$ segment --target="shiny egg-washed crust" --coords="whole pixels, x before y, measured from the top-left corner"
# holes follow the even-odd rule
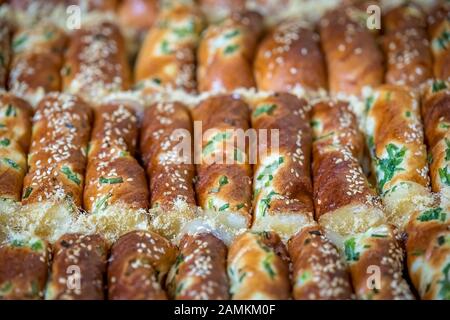
[[[104,279],[108,249],[106,242],[101,236],[97,235],[66,234],[59,238],[53,246],[53,256],[51,270],[46,290],[46,299],[63,300],[104,300]]]
[[[397,231],[393,225],[383,225],[382,226],[371,228],[364,233],[347,238],[344,243],[344,254],[349,265],[354,290],[358,299],[369,300],[408,300],[414,298],[407,283],[402,277],[403,267],[403,259],[404,253],[400,245],[400,241],[397,235]]]
[[[228,96],[215,96],[207,99],[200,103],[192,112],[193,120],[202,122],[202,148],[199,157],[200,163],[196,165],[198,178],[196,182],[196,190],[198,203],[202,208],[221,212],[232,211],[237,212],[247,220],[248,226],[251,222],[252,170],[248,160],[248,147],[243,150],[234,141],[239,129],[245,132],[249,127],[250,118],[248,105],[241,100]],[[225,163],[231,160],[235,163],[229,164]],[[225,130],[232,130],[228,135]],[[235,157],[239,160],[234,161]]]
[[[117,11],[118,16],[120,25],[126,28],[131,28],[142,32],[148,30],[154,23],[157,17],[159,10],[160,5],[158,0],[123,0],[119,5]]]
[[[111,248],[111,256],[109,260],[108,271],[108,298],[114,300],[166,300],[167,296],[163,288],[163,284],[169,271],[177,256],[177,249],[169,241],[155,233],[140,231],[133,231],[122,236]]]
[[[193,181],[195,174],[195,167],[193,161],[192,156],[182,154],[178,144],[183,141],[189,142],[188,148],[191,148],[191,144],[192,124],[189,112],[183,104],[176,102],[161,102],[151,106],[145,111],[142,126],[140,141],[140,152],[150,181],[151,199],[151,207],[159,207],[163,210],[173,210],[176,201],[181,200],[191,207],[196,205]]]
[[[415,202],[430,197],[428,187],[429,181],[428,172],[427,155],[417,96],[407,87],[391,85],[383,85],[376,89],[369,99],[367,114],[367,123],[366,127],[370,151],[377,180],[377,186],[380,193],[383,197],[383,201],[387,209],[388,219],[398,227],[402,227],[416,206],[411,201],[410,197],[414,197]],[[415,189],[413,193],[409,190]]]
[[[327,88],[327,76],[324,56],[321,50],[319,35],[312,29],[305,26],[301,21],[290,19],[279,24],[263,39],[258,48],[254,63],[254,70],[256,83],[259,90],[278,91],[290,91],[298,87],[313,91]]]
[[[433,62],[428,39],[428,34],[426,28],[426,18],[424,13],[415,4],[407,4],[396,8],[388,12],[383,19],[385,32],[382,42],[382,47],[386,56],[386,66],[385,83],[392,84],[407,85],[413,88],[417,88],[433,77]]]
[[[315,208],[315,215],[320,224],[326,228],[344,234],[352,234],[356,232],[362,232],[372,225],[379,223],[383,216],[380,206],[380,202],[370,185],[362,170],[360,163],[364,148],[363,136],[359,131],[355,115],[351,112],[349,104],[344,102],[330,102],[324,101],[314,105],[312,111],[312,124],[314,136],[313,149],[313,166],[312,164]],[[335,190],[339,190],[338,195]]]
[[[15,201],[21,201],[23,179],[27,170],[27,155],[30,143],[31,133],[31,122],[32,110],[30,105],[25,101],[8,93],[0,93],[0,188],[0,198],[7,199],[11,199]]]
[[[181,89],[191,92],[196,91],[195,70],[195,53],[201,32],[204,26],[203,16],[200,10],[193,5],[185,4],[179,4],[161,11],[155,23],[148,33],[142,45],[135,65],[134,74],[135,81],[150,80],[157,86],[163,88],[169,87],[175,89]]]
[[[79,95],[94,105],[98,102],[100,98],[110,93],[129,89],[131,82],[131,78],[125,47],[125,41],[118,26],[111,22],[101,22],[85,26],[71,34],[69,45],[65,54],[65,62],[61,72],[63,79],[63,89],[67,92]]]
[[[272,232],[264,232],[258,233],[250,232],[246,232],[235,239],[229,248],[228,259],[228,274],[230,281],[230,292],[233,300],[285,300],[290,298],[291,290],[289,276],[289,260],[286,249],[278,235]]]
[[[262,32],[263,22],[262,16],[255,12],[247,11],[242,12],[236,12],[226,19],[219,23],[210,25],[204,32],[199,45],[197,57],[198,57],[197,78],[199,92],[216,91],[221,91],[230,92],[238,88],[252,88],[256,86],[253,74],[252,66],[258,40]],[[230,72],[230,70],[235,70],[240,72]]]
[[[9,244],[3,244],[0,248],[0,300],[5,299],[17,300],[18,299],[42,299],[44,296],[44,290],[47,279],[48,271],[48,267],[50,256],[50,251],[46,242],[38,239],[33,239],[28,242],[24,242],[16,240]]]
[[[314,210],[312,199],[312,186],[310,168],[312,134],[309,122],[309,109],[306,101],[290,94],[284,93],[279,93],[252,101],[252,128],[259,132],[263,130],[268,130],[266,141],[259,141],[258,151],[259,155],[257,163],[254,167],[254,175],[253,184],[254,190],[253,209],[253,228],[263,231],[275,231],[281,236],[290,226],[280,220],[278,224],[273,220],[284,215],[302,216],[302,220],[306,222],[313,219]],[[272,130],[278,130],[277,145],[272,145]],[[291,230],[288,237],[298,232],[299,225],[295,225],[296,230]]]
[[[91,130],[92,114],[91,109],[78,97],[66,94],[49,93],[38,105],[34,116],[30,151],[28,157],[28,172],[24,179],[22,199],[22,204],[32,204],[48,200],[70,199],[77,207],[81,206],[86,160],[86,151]]]
[[[84,208],[91,213],[99,212],[114,204],[124,204],[131,209],[147,209],[149,205],[149,195],[145,172],[134,157],[138,136],[138,120],[135,110],[124,103],[116,102],[100,105],[95,111],[95,117],[88,154],[88,163],[86,173],[86,185],[84,191]]]
[[[364,24],[354,18],[360,10],[350,7],[342,7],[329,12],[322,17],[319,24],[321,42],[328,68],[328,80],[330,93],[333,95],[340,93],[359,96],[363,87],[367,86],[374,87],[382,83],[384,70],[382,53],[378,47],[374,36],[366,26],[364,19]]]
[[[424,129],[429,152],[430,170],[431,183],[433,192],[440,192],[450,200],[450,109],[450,82],[436,81],[427,90],[422,99],[422,117],[424,125]]]
[[[407,263],[409,275],[421,298],[425,300],[450,300],[449,280],[450,264],[450,213],[449,209],[435,208],[418,213],[412,217],[406,228],[408,237],[406,243],[407,259]]]
[[[14,93],[25,98],[34,106],[37,104],[44,94],[48,92],[61,90],[61,77],[60,72],[63,62],[63,53],[68,39],[62,29],[50,23],[43,22],[35,26],[24,29],[20,29],[15,33],[12,43],[12,58],[8,83],[9,90]]]
[[[443,80],[450,80],[450,40],[448,35],[450,32],[450,3],[442,3],[442,4],[434,8],[428,16],[428,29],[434,61],[434,77]]]
[[[9,21],[4,18],[0,18],[0,77],[0,89],[6,89],[8,71],[12,53],[11,43],[12,37],[12,27]]]
[[[352,299],[352,289],[346,264],[342,259],[337,249],[332,243],[323,233],[322,228],[318,226],[311,226],[303,229],[288,241],[288,250],[290,258],[292,262],[292,274],[293,296],[296,300],[331,300]]]
[[[229,299],[228,289],[229,289],[227,273],[226,274],[227,246],[220,239],[209,233],[200,233],[192,235],[184,235],[179,244],[180,252],[167,278],[167,286],[171,297],[177,300],[225,300]]]

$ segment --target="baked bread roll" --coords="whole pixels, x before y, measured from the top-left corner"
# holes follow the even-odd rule
[[[234,11],[240,11],[245,10],[246,6],[246,0],[199,0],[198,2],[202,10],[205,14],[209,21],[219,21],[230,15]]]
[[[280,238],[274,232],[264,232],[258,233],[250,232],[246,232],[234,240],[229,249],[228,258],[228,274],[230,281],[230,293],[233,300],[285,300],[290,298],[289,261],[285,247]]]
[[[44,290],[47,278],[49,258],[49,250],[47,242],[37,238],[33,238],[28,240],[14,240],[10,243],[4,244],[0,246],[0,300],[6,299],[10,300],[27,299],[25,300],[36,299],[42,299],[44,296]]]
[[[0,18],[0,89],[6,89],[7,79],[10,61],[11,59],[11,53],[12,27],[9,21],[4,18]]]
[[[263,24],[263,18],[256,12],[245,11],[243,12],[235,12],[230,17],[219,23],[210,25],[204,32],[198,48],[198,64],[197,71],[198,91],[201,92],[211,91],[216,92],[229,92],[239,88],[252,88],[256,86],[252,70],[252,64],[256,49],[257,42],[262,32]],[[238,71],[240,72],[230,72],[230,70]]]
[[[196,155],[198,160],[197,169],[198,178],[196,184],[196,191],[198,203],[203,209],[213,211],[227,215],[236,215],[245,221],[244,225],[250,226],[251,220],[251,200],[252,196],[251,185],[252,168],[248,161],[249,157],[247,145],[242,146],[244,133],[249,127],[249,108],[243,101],[229,96],[216,96],[202,101],[196,108],[192,110],[193,120],[202,122],[202,129],[204,133],[202,136],[201,149]],[[241,143],[235,143],[237,137]]]
[[[320,102],[313,106],[313,130],[314,134],[313,157],[314,196],[317,220],[334,238],[337,244],[342,241],[344,254],[350,266],[352,285],[358,299],[412,299],[413,297],[406,282],[402,277],[402,265],[403,253],[400,247],[393,228],[385,224],[385,214],[376,193],[371,187],[361,168],[360,161],[364,148],[364,141],[362,135],[358,130],[356,119],[347,103]],[[377,273],[377,282],[369,287],[367,281],[375,271],[371,271],[370,266],[375,266],[382,271]],[[338,189],[340,194],[335,195]]]
[[[313,150],[313,167],[315,215],[320,224],[327,229],[342,235],[347,235],[362,232],[382,222],[384,217],[380,202],[364,174],[360,164],[364,149],[364,139],[358,128],[356,117],[351,111],[348,103],[342,102],[332,102],[322,101],[313,106],[312,126],[314,135]],[[336,190],[341,190],[337,196]]]
[[[433,64],[426,27],[426,16],[416,4],[408,3],[390,10],[384,17],[384,36],[382,42],[382,47],[386,56],[386,69],[385,82],[389,84],[407,85],[413,88],[417,89],[433,76],[432,68]]]
[[[21,201],[23,179],[27,170],[27,156],[30,143],[31,133],[31,121],[32,111],[31,107],[27,102],[8,93],[0,93],[0,155],[1,159],[0,166],[0,198],[3,200],[8,199],[14,201]]]
[[[65,34],[60,28],[49,22],[43,22],[34,26],[18,30],[13,37],[12,48],[13,54],[8,82],[8,87],[10,91],[19,96],[24,98],[35,107],[47,92],[61,91],[61,77],[60,72],[63,62],[63,52],[65,48],[67,39]]]
[[[358,19],[361,15],[365,15],[365,12],[350,6],[344,6],[329,12],[322,17],[319,24],[320,36],[328,68],[328,81],[330,93],[333,95],[342,94],[359,96],[364,87],[374,87],[382,83],[384,73],[382,53],[378,47],[374,36],[365,24],[366,19]]]
[[[64,91],[81,96],[88,102],[95,106],[101,98],[112,92],[116,92],[122,90],[127,90],[130,86],[130,72],[125,47],[125,43],[120,30],[114,23],[110,22],[98,22],[100,23],[88,24],[77,30],[71,34],[70,41],[65,56],[65,63],[61,71],[63,78],[63,87]]]
[[[292,273],[293,295],[294,299],[299,300],[329,300],[352,299],[352,289],[346,263],[342,259],[336,247],[328,240],[319,226],[310,226],[303,229],[289,240],[288,245],[288,250],[290,258],[292,262]]]
[[[254,70],[256,82],[259,90],[274,91],[283,91],[287,92],[301,90],[310,91],[314,92],[327,89],[327,77],[324,57],[320,47],[320,39],[318,34],[310,27],[301,21],[291,19],[280,23],[264,38],[258,48],[254,63]]]
[[[111,102],[99,106],[95,112],[95,118],[88,154],[88,163],[86,173],[86,185],[84,191],[84,209],[93,214],[101,213],[111,207],[115,207],[118,211],[122,207],[134,210],[147,209],[149,196],[144,170],[134,158],[138,136],[138,120],[135,110],[126,104],[119,102]]]
[[[86,153],[91,127],[92,114],[90,108],[79,98],[67,94],[49,93],[39,104],[33,119],[32,142],[28,159],[28,172],[24,179],[24,185],[21,203],[26,204],[42,205],[42,202],[66,200],[76,206],[81,207],[86,159]]]
[[[252,128],[259,133],[267,129],[267,137],[259,136],[258,151],[258,161],[254,167],[253,190],[253,220],[252,229],[259,231],[273,231],[286,240],[298,232],[300,228],[313,222],[314,211],[312,197],[312,188],[310,168],[312,134],[309,122],[309,108],[306,101],[287,93],[279,93],[267,97],[257,98],[252,101],[252,112],[251,116]]]
[[[180,230],[186,222],[191,220],[195,212],[196,201],[193,181],[195,174],[195,168],[192,151],[192,125],[189,112],[183,104],[176,102],[161,102],[153,105],[145,110],[140,139],[140,151],[150,184],[150,197],[151,207],[155,214],[152,224],[157,232],[169,238],[173,238],[179,235]]]
[[[368,144],[372,157],[372,161],[377,181],[377,187],[386,207],[389,221],[402,228],[414,211],[418,209],[427,207],[433,201],[428,188],[429,182],[426,148],[424,142],[423,128],[420,119],[419,103],[416,95],[407,87],[385,85],[376,89],[366,102],[367,112],[367,120],[366,125]]]
[[[134,231],[124,235],[111,247],[111,256],[109,260],[108,271],[108,299],[115,300],[165,300],[167,297],[163,287],[163,283],[170,268],[175,261],[177,254],[177,249],[168,241],[162,237],[152,232]]]
[[[450,4],[443,2],[442,4],[434,8],[428,16],[428,30],[431,42],[431,48],[434,60],[434,77],[438,79],[448,81],[450,76],[450,39],[448,35],[450,31]]]
[[[140,33],[144,32],[150,28],[154,23],[158,14],[160,5],[158,0],[125,0],[120,2],[117,12],[121,26],[126,28],[130,28]]]
[[[225,244],[219,239],[210,233],[200,233],[193,235],[184,235],[179,244],[180,252],[167,278],[167,286],[171,297],[177,300],[225,300],[229,299],[228,286],[228,280],[226,272],[227,248]]]
[[[190,92],[195,91],[196,87],[195,74],[195,51],[198,44],[200,33],[203,28],[203,17],[199,9],[192,4],[187,4],[179,3],[161,11],[154,25],[148,33],[139,52],[134,72],[135,83],[137,83],[147,79],[151,90],[172,89],[180,89]]]
[[[59,238],[53,246],[53,257],[49,281],[47,285],[45,298],[55,300],[104,300],[104,283],[103,279],[105,274],[106,268],[107,252],[108,248],[106,243],[101,236],[96,235],[66,234]]]

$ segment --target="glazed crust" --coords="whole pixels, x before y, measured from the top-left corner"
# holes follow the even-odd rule
[[[433,77],[433,64],[426,27],[426,21],[425,14],[415,4],[407,4],[389,11],[383,19],[385,33],[382,43],[382,47],[386,56],[386,68],[385,83],[392,84],[407,85],[413,88],[417,88]]]
[[[170,268],[175,261],[177,254],[177,249],[168,241],[162,237],[154,233],[141,231],[133,231],[121,237],[113,246],[111,250],[111,255],[108,268],[108,298],[114,300],[165,300],[167,297],[162,285]]]
[[[100,98],[109,93],[123,90],[127,90],[130,86],[130,72],[125,49],[125,42],[119,28],[111,22],[102,22],[97,24],[88,25],[72,33],[68,47],[65,56],[65,64],[61,71],[63,78],[63,86],[64,91],[79,95],[94,105],[98,102]]]
[[[324,52],[328,68],[328,79],[330,93],[333,95],[340,93],[359,96],[363,87],[368,86],[375,87],[383,82],[383,58],[373,34],[367,29],[365,25],[360,24],[354,17],[361,11],[352,7],[342,7],[329,12],[321,18],[319,25],[322,47]]]
[[[11,199],[15,201],[20,201],[22,192],[22,187],[23,179],[27,170],[27,155],[30,143],[31,133],[31,121],[32,111],[31,107],[27,102],[8,93],[0,93],[0,156],[3,160],[0,164],[0,197],[4,199]],[[13,165],[12,160],[18,167]]]
[[[18,299],[42,299],[44,295],[44,290],[47,278],[49,258],[49,253],[48,244],[44,241],[38,239],[34,239],[28,243],[24,243],[20,241],[14,241],[13,243],[0,246],[0,300],[5,299],[17,300]]]
[[[286,92],[298,88],[314,91],[327,88],[327,77],[324,57],[320,47],[319,36],[312,28],[304,26],[301,21],[293,20],[287,20],[278,25],[263,39],[258,48],[254,63],[254,70],[257,86],[259,90]]]
[[[434,61],[434,77],[443,80],[450,80],[450,45],[448,37],[448,33],[450,32],[450,24],[449,20],[450,14],[450,6],[447,2],[442,4],[434,8],[428,16],[428,29]]]
[[[121,2],[118,8],[118,12],[120,24],[128,28],[132,28],[136,29],[140,31],[148,30],[154,23],[158,14],[160,5],[158,0],[126,0]]]
[[[60,72],[63,62],[63,52],[66,46],[67,38],[63,31],[58,27],[50,23],[41,23],[36,26],[19,30],[14,36],[12,44],[13,55],[10,70],[10,74],[8,82],[9,90],[16,94],[25,98],[34,106],[38,103],[44,93],[61,90],[61,77]]]
[[[100,106],[96,109],[95,118],[88,154],[88,164],[86,174],[86,186],[84,192],[84,208],[91,213],[98,212],[113,204],[123,204],[132,209],[147,209],[149,196],[145,173],[143,169],[134,157],[138,136],[138,121],[135,110],[125,103],[112,102]]]
[[[352,295],[352,289],[346,264],[342,259],[336,247],[328,240],[319,226],[304,227],[304,229],[289,240],[288,245],[288,250],[290,258],[292,262],[292,273],[293,295],[294,299],[299,300],[332,300],[351,299]]]
[[[165,88],[182,89],[190,92],[195,91],[196,87],[195,74],[195,51],[198,44],[200,33],[203,28],[203,17],[199,9],[194,6],[179,4],[162,11],[158,16],[157,20],[154,25],[148,33],[141,47],[134,70],[135,81],[151,80],[158,87]]]
[[[100,300],[104,299],[104,282],[103,280],[106,269],[107,251],[108,250],[106,242],[101,236],[97,235],[66,234],[59,238],[53,246],[53,257],[50,278],[47,288],[46,299],[65,300]],[[78,281],[74,272],[79,272],[79,288],[70,286],[70,281]]]
[[[202,139],[202,148],[199,158],[200,164],[196,164],[198,179],[196,183],[196,190],[198,203],[202,208],[217,211],[235,211],[245,217],[250,225],[251,219],[251,181],[252,169],[249,164],[247,148],[243,149],[233,141],[238,128],[245,132],[249,127],[249,107],[241,100],[235,99],[230,96],[218,96],[204,100],[192,111],[193,121],[202,121],[203,134]],[[226,164],[227,160],[232,160],[234,164]],[[231,133],[227,134],[226,130],[235,130]],[[228,147],[223,147],[225,140]]]
[[[226,272],[226,267],[227,247],[222,241],[213,235],[208,233],[202,233],[193,235],[184,235],[179,244],[180,252],[175,263],[172,268],[167,280],[167,284],[171,297],[177,300],[225,300],[229,299],[228,286],[228,278]]]
[[[289,263],[286,249],[284,245],[276,234],[272,232],[264,232],[260,233],[246,232],[234,240],[229,249],[228,258],[228,273],[230,280],[230,292],[233,300],[250,300],[255,299],[268,300],[266,299],[275,300],[279,299],[284,300],[290,298]]]
[[[263,24],[263,20],[262,16],[255,12],[246,11],[242,12],[235,12],[231,16],[220,23],[215,25],[210,25],[204,32],[198,48],[198,66],[197,70],[198,92],[212,91],[229,92],[239,88],[250,88],[255,87],[255,83],[252,70],[252,65],[257,43],[262,31]],[[231,70],[239,70],[239,72],[228,72]]]
[[[38,203],[46,200],[57,200],[70,198],[76,206],[80,207],[82,196],[86,159],[86,150],[90,134],[92,114],[90,108],[79,98],[66,94],[50,93],[40,102],[33,119],[32,142],[28,159],[29,170],[24,180],[24,186],[22,198],[22,204]]]
[[[254,199],[253,203],[254,213],[253,225],[264,224],[264,220],[269,217],[285,214],[297,214],[312,218],[314,212],[312,198],[312,188],[310,168],[312,134],[309,122],[309,108],[306,101],[286,93],[278,93],[265,98],[258,99],[252,103],[252,113],[251,117],[252,127],[258,131],[265,129],[269,131],[266,141],[259,141],[259,154],[258,161],[254,168]],[[269,136],[274,129],[278,130],[278,153],[274,155],[277,146],[272,144],[272,140]],[[282,230],[272,230],[278,233]]]
[[[188,155],[183,155],[179,154],[178,144],[186,138],[189,143],[188,147],[191,148],[191,144],[192,124],[189,112],[183,104],[175,102],[173,103],[165,103],[161,102],[151,106],[145,111],[140,140],[140,150],[150,183],[151,197],[151,207],[159,207],[165,210],[172,210],[177,199],[181,200],[190,206],[195,206],[196,202],[193,181],[195,174],[195,167],[193,163],[192,154]]]

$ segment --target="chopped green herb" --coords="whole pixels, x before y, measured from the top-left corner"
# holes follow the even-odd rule
[[[410,111],[406,111],[405,113],[406,117],[409,117],[407,118],[411,117],[411,112]]]
[[[152,82],[159,85],[162,83],[162,80],[158,78],[152,78]]]
[[[240,34],[240,31],[238,29],[234,29],[236,30],[233,30],[229,32],[227,32],[224,36],[225,39],[230,39]]]
[[[446,30],[444,30],[440,36],[436,39],[438,46],[439,49],[444,50],[446,49],[448,44],[450,40],[450,32]]]
[[[31,244],[31,249],[34,251],[38,252],[43,250],[44,249],[44,245],[43,245],[42,241],[38,240],[36,241]]]
[[[344,250],[347,262],[348,261],[358,261],[360,256],[360,253],[356,251],[356,241],[354,237],[352,237],[344,242],[345,249]]]
[[[12,290],[13,286],[13,285],[11,281],[6,281],[8,282],[3,283],[1,287],[0,288],[0,297],[1,297],[5,294],[9,293]]]
[[[308,271],[304,271],[298,278],[297,284],[298,283],[299,285],[303,285],[311,279],[312,277],[311,273]]]
[[[243,208],[244,206],[245,208],[245,204],[241,203],[236,205],[236,210],[239,210]]]
[[[414,256],[420,256],[424,254],[425,253],[424,250],[419,250],[421,249],[412,251],[411,255]]]
[[[422,222],[428,222],[426,221],[436,220],[445,221],[446,217],[446,213],[445,212],[444,213],[442,208],[438,207],[439,208],[430,209],[423,212],[417,219],[418,220]]]
[[[20,170],[21,167],[14,161],[8,158],[3,158],[3,162],[10,166],[11,167],[17,170]]]
[[[427,160],[428,164],[432,164],[433,160],[433,156],[432,153],[428,153],[427,156]]]
[[[394,176],[395,172],[404,171],[401,165],[403,161],[407,150],[406,147],[400,148],[394,144],[391,143],[386,146],[387,158],[376,159],[377,173],[379,181],[378,186],[380,191],[383,191],[385,184],[391,180]]]
[[[269,275],[271,279],[274,279],[276,275],[276,273],[273,269],[271,265],[271,261],[273,257],[273,253],[269,253],[263,261],[262,263],[265,270]]]
[[[387,235],[379,234],[371,234],[371,237],[380,238],[387,238]]]
[[[76,184],[79,185],[81,184],[81,182],[80,178],[79,178],[77,173],[73,172],[68,166],[64,166],[61,168],[61,172],[70,180]]]
[[[217,143],[231,138],[231,133],[229,132],[220,132],[213,136],[214,137],[210,140],[209,140],[203,149],[202,153],[204,154],[202,155],[206,155],[212,152],[214,149]]]
[[[99,180],[100,183],[103,184],[116,184],[124,182],[122,177],[114,177],[110,178],[100,177]]]
[[[28,39],[27,35],[23,35],[19,37],[15,39],[14,39],[12,44],[13,50],[17,51],[17,49],[23,45],[27,40]]]
[[[210,193],[218,193],[220,191],[221,187],[229,183],[227,176],[221,176],[219,179],[219,186],[216,188],[211,189],[209,192]]]
[[[112,197],[112,194],[110,193],[97,199],[96,204],[95,202],[93,213],[97,213],[98,211],[105,210],[108,206],[108,199]]]
[[[446,161],[450,161],[450,139],[449,141],[446,137],[445,139],[446,147],[445,155],[445,159]]]
[[[127,151],[120,151],[119,155],[121,156],[119,157],[127,157],[131,154]]]
[[[27,199],[31,194],[33,190],[33,188],[31,187],[27,187],[24,192],[24,194],[22,198],[25,199]]]
[[[438,171],[440,179],[444,185],[450,186],[450,166],[448,165],[447,164],[445,168],[439,168]]]
[[[439,127],[443,129],[450,129],[450,124],[448,123],[443,122],[441,123],[440,123]]]
[[[245,273],[244,271],[240,276],[238,280],[239,283],[242,283],[244,279],[247,275],[246,271]]]
[[[7,147],[10,145],[10,140],[8,138],[4,138],[0,140],[0,146]]]
[[[369,97],[365,99],[365,111],[366,113],[369,112],[369,111],[373,105],[375,101],[375,100],[374,96],[369,96]]]
[[[15,239],[11,241],[10,245],[13,247],[23,247],[25,246],[25,242],[21,240],[19,240]]]
[[[440,246],[444,245],[446,241],[445,236],[439,236],[437,239],[438,245]]]
[[[333,131],[329,132],[329,133],[318,137],[314,137],[313,141],[316,141],[328,138],[334,135],[334,131]]]
[[[320,126],[320,122],[317,120],[312,119],[310,123],[311,127],[316,128],[318,128]]]
[[[445,82],[441,80],[436,80],[438,81],[434,81],[432,85],[432,92],[434,93],[442,90],[447,88],[446,84]]]
[[[284,162],[284,158],[283,157],[279,157],[279,158],[264,168],[258,176],[257,179],[258,181],[262,180],[265,176],[269,177],[269,179],[270,181],[272,177],[273,179],[273,174],[276,169]]]
[[[276,104],[263,104],[255,109],[252,116],[255,118],[263,114],[272,115],[274,110],[278,107],[277,106]]]
[[[438,282],[441,286],[440,290],[439,291],[439,295],[442,299],[446,300],[450,300],[450,263],[448,263],[444,268],[442,271],[443,273],[443,279],[438,281]]]
[[[165,41],[162,41],[161,46],[161,50],[163,54],[171,54],[172,52],[170,48],[169,47],[169,42],[167,40],[163,40]]]
[[[225,47],[224,52],[224,53],[228,55],[229,54],[231,54],[236,51],[239,47],[239,45],[235,45],[237,44],[233,45],[229,45]]]
[[[17,114],[15,107],[10,104],[8,104],[5,114],[5,116],[9,117],[12,116],[10,117],[15,117]]]
[[[266,216],[265,215],[267,211],[270,207],[270,204],[272,200],[273,196],[277,195],[279,194],[272,190],[266,197],[261,199],[260,202],[259,207],[260,205],[260,209],[262,212],[262,216]]]
[[[195,30],[195,26],[194,21],[190,20],[187,26],[178,28],[173,28],[173,33],[180,38],[183,38],[189,35],[193,34],[193,33]]]
[[[224,211],[229,208],[230,205],[227,203],[223,205],[217,210],[220,211]]]

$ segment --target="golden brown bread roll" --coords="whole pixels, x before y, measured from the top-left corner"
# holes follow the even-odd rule
[[[108,249],[106,242],[101,236],[97,235],[65,234],[57,240],[53,247],[53,256],[51,270],[47,285],[45,298],[53,300],[104,300],[104,279]]]
[[[243,146],[234,142],[239,132],[245,132],[249,127],[249,108],[242,100],[228,96],[217,96],[205,100],[192,110],[193,120],[202,122],[203,135],[201,144],[202,148],[198,157],[196,190],[198,203],[203,209],[215,211],[227,215],[229,211],[237,214],[245,219],[248,226],[251,222],[251,183],[252,169],[250,164],[247,146]]]
[[[111,248],[111,256],[109,260],[108,273],[108,298],[112,300],[165,300],[167,297],[163,287],[163,283],[170,268],[175,261],[177,254],[177,249],[168,241],[162,237],[152,232],[136,231],[122,236]]]
[[[160,5],[158,0],[125,0],[121,1],[117,10],[120,24],[126,28],[131,28],[141,32],[149,29],[154,23],[158,14]]]
[[[229,92],[239,88],[251,88],[255,87],[255,82],[252,70],[252,65],[257,43],[262,31],[263,23],[262,16],[255,12],[247,11],[242,12],[235,12],[228,18],[217,24],[212,24],[204,31],[199,45],[197,58],[198,62],[197,73],[198,91],[201,92],[211,91],[216,92]],[[230,70],[235,70],[240,72],[230,72]]]
[[[288,245],[288,250],[290,258],[292,262],[292,271],[293,297],[297,300],[309,300],[352,299],[352,289],[346,263],[342,259],[336,247],[328,240],[319,226],[311,226],[303,229],[289,240]]]
[[[68,200],[80,208],[81,204],[86,160],[86,151],[90,133],[92,114],[90,108],[79,98],[66,94],[50,93],[40,102],[33,119],[32,142],[28,159],[29,170],[25,178],[22,199],[23,204],[39,204],[46,201]]]
[[[9,90],[15,94],[24,98],[34,106],[43,98],[44,94],[48,92],[61,90],[61,77],[60,72],[63,62],[63,52],[65,48],[67,39],[65,34],[60,28],[49,22],[43,22],[35,26],[18,30],[13,37],[12,48],[13,55],[10,70],[10,74],[8,82]]]
[[[95,106],[101,98],[109,93],[128,89],[131,83],[129,66],[126,55],[125,43],[120,30],[113,22],[100,22],[86,25],[71,34],[70,41],[65,56],[65,63],[61,71],[63,78],[63,89],[67,92],[79,95]]]
[[[44,296],[44,290],[47,278],[49,258],[50,258],[48,243],[38,238],[33,238],[28,240],[14,240],[10,243],[4,244],[0,246],[0,300],[6,299],[10,300],[27,299],[25,300],[36,299],[42,299]]]
[[[138,136],[138,119],[136,115],[136,111],[125,103],[117,102],[111,102],[99,106],[95,112],[95,119],[88,154],[88,163],[86,173],[86,186],[84,190],[84,208],[91,213],[95,214],[104,211],[110,206],[119,205],[136,210],[148,208],[148,189],[144,170],[134,158]]]
[[[0,89],[6,89],[7,79],[10,61],[11,59],[11,51],[12,27],[9,21],[4,18],[0,18]]]
[[[380,206],[380,202],[364,174],[360,164],[364,148],[363,136],[359,131],[355,115],[351,111],[348,103],[323,101],[313,105],[312,126],[314,135],[313,150],[313,163],[314,197],[316,218],[324,228],[343,234],[351,234],[364,231],[368,228],[383,221],[384,214]],[[336,190],[341,190],[337,195]]]
[[[320,40],[319,36],[312,28],[297,20],[291,19],[280,23],[264,38],[258,48],[254,63],[254,67],[255,79],[259,90],[276,91],[289,91],[301,89],[312,91],[327,90],[327,77],[324,57],[320,47]]]
[[[434,59],[434,77],[438,79],[448,81],[450,76],[450,39],[449,35],[450,31],[450,23],[449,19],[450,15],[450,6],[447,2],[442,4],[434,8],[428,16],[428,30],[431,42],[431,48]]]
[[[190,92],[195,91],[196,87],[195,76],[195,52],[198,42],[200,33],[203,28],[203,18],[200,10],[195,5],[179,3],[165,9],[159,14],[156,22],[147,35],[140,50],[135,67],[134,76],[136,84],[137,83],[147,79],[156,90],[167,88],[174,89],[182,89]]]
[[[408,87],[385,85],[376,89],[366,102],[367,110],[367,118],[366,125],[368,144],[372,157],[372,161],[377,180],[377,186],[386,207],[389,221],[402,228],[409,218],[413,211],[421,207],[431,204],[432,200],[428,187],[429,183],[427,157],[417,95]]]
[[[179,244],[180,252],[167,278],[167,284],[171,297],[177,300],[225,300],[229,299],[228,286],[228,280],[226,272],[227,246],[219,239],[210,233],[201,233],[193,235],[184,235]]]
[[[328,68],[328,81],[330,93],[333,95],[341,94],[359,96],[362,90],[365,86],[374,87],[382,83],[383,79],[383,58],[373,34],[367,29],[366,25],[356,18],[365,13],[354,7],[348,6],[344,6],[329,12],[322,17],[319,24],[321,41],[325,56]]]
[[[394,8],[384,16],[384,35],[382,43],[382,47],[386,56],[386,69],[385,82],[389,84],[407,85],[413,88],[417,89],[433,76],[432,68],[433,64],[426,27],[426,17],[419,7],[411,3]]]
[[[27,156],[30,143],[31,133],[31,121],[32,111],[31,107],[27,102],[8,93],[0,93],[0,155],[1,159],[0,166],[0,198],[5,199],[10,199],[14,201],[21,201],[23,179],[27,170]]]
[[[272,232],[264,232],[258,233],[250,232],[246,232],[234,240],[229,249],[228,258],[228,275],[230,279],[230,292],[233,300],[285,300],[290,298],[289,263],[289,259],[284,245],[276,234]]]
[[[273,231],[283,238],[288,238],[297,233],[300,228],[312,222],[314,213],[312,198],[312,188],[310,166],[312,134],[309,122],[309,107],[306,101],[286,93],[281,93],[262,98],[257,98],[252,101],[252,112],[251,117],[252,127],[258,132],[267,130],[267,139],[261,138],[258,145],[258,161],[254,167],[253,190],[253,220],[252,229],[260,231]],[[277,134],[274,139],[275,129]]]

